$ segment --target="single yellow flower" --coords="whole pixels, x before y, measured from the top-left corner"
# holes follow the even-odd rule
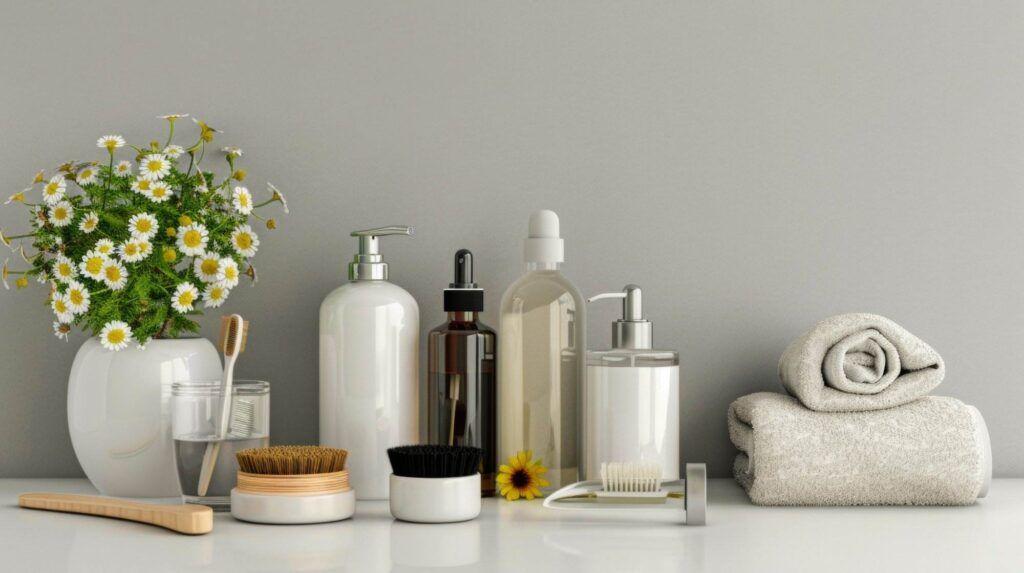
[[[550,486],[549,482],[541,476],[548,470],[542,465],[542,460],[532,461],[532,450],[518,452],[509,458],[509,464],[500,466],[498,475],[496,479],[502,496],[510,501],[514,501],[524,497],[528,500],[543,496],[539,488]]]
[[[177,255],[176,251],[172,248],[165,248],[163,252],[163,258],[165,262],[172,263],[177,259]]]
[[[179,217],[178,221],[180,226],[186,226],[191,225],[193,221],[190,217],[186,215],[183,215]]]
[[[267,219],[265,224],[266,224],[267,229],[271,230],[275,230],[277,227],[277,223],[275,219],[271,218],[270,218],[268,219]]]
[[[232,175],[232,178],[239,182],[243,181],[246,177],[247,173],[244,169],[236,169]]]
[[[172,227],[168,227],[165,231],[165,232],[168,237],[176,237],[177,233],[177,232],[176,228]]]
[[[24,276],[18,278],[15,282],[17,289],[22,289],[27,287],[29,283],[28,279]]]

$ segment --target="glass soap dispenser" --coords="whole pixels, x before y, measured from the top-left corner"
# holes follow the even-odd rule
[[[444,292],[444,308],[448,317],[447,322],[430,331],[428,338],[428,379],[427,402],[428,438],[431,444],[480,447],[484,451],[481,467],[481,495],[487,498],[495,494],[497,459],[496,335],[492,329],[480,322],[478,316],[484,309],[484,292],[473,280],[473,254],[463,248],[455,254],[455,279]]]
[[[610,462],[656,464],[661,466],[662,480],[675,480],[680,478],[679,425],[679,368],[678,352],[653,349],[653,324],[643,317],[641,288],[635,285],[627,285],[622,292],[600,294],[590,298],[588,302],[607,299],[621,299],[623,304],[622,318],[612,323],[612,349],[587,351],[584,399],[584,445],[585,475],[582,479],[600,479],[601,464]]]

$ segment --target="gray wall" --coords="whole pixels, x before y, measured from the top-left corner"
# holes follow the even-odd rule
[[[323,296],[343,281],[343,265],[355,247],[347,231],[380,224],[415,224],[417,237],[387,242],[393,277],[419,300],[425,329],[442,320],[440,298],[454,249],[471,247],[478,256],[480,280],[489,293],[489,323],[502,290],[520,273],[521,241],[529,212],[547,206],[562,215],[569,276],[588,294],[637,283],[644,287],[659,346],[680,349],[684,375],[683,440],[687,461],[707,460],[714,475],[727,476],[733,451],[726,437],[724,413],[732,398],[756,390],[778,390],[775,362],[788,340],[825,315],[854,309],[882,313],[902,323],[946,355],[949,376],[939,391],[977,405],[989,421],[998,476],[1024,476],[1024,441],[1021,436],[1023,322],[1024,138],[1024,15],[1018,2],[965,3],[913,2],[422,3],[140,2],[10,2],[0,21],[0,190],[18,191],[40,167],[95,153],[95,138],[114,132],[142,142],[164,132],[156,114],[190,111],[227,132],[219,142],[243,146],[254,189],[268,178],[288,193],[293,211],[276,234],[263,233],[258,288],[238,290],[228,307],[251,317],[254,325],[240,374],[272,380],[275,442],[317,440],[317,311]],[[65,344],[53,339],[41,289],[0,294],[0,476],[79,476],[65,421],[66,376],[83,334]],[[606,345],[615,304],[591,312],[590,340]],[[24,228],[20,209],[0,209],[4,229]],[[215,316],[206,318],[204,334],[215,337]]]

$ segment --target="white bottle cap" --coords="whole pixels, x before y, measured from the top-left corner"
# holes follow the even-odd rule
[[[524,246],[524,258],[526,262],[551,263],[559,263],[564,261],[564,243],[560,236],[560,228],[558,215],[550,210],[539,210],[532,214],[529,221],[529,234]]]

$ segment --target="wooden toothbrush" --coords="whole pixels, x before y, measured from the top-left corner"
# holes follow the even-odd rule
[[[184,534],[197,535],[211,532],[213,525],[213,513],[210,507],[198,505],[164,505],[143,503],[97,496],[54,493],[27,493],[19,495],[18,505],[25,508],[92,515],[127,520],[154,525]]]
[[[217,440],[208,443],[204,455],[201,467],[197,492],[200,497],[206,496],[213,476],[222,442],[227,436],[231,414],[233,377],[233,370],[238,357],[245,349],[249,323],[237,314],[221,318],[220,347],[225,357],[221,391],[222,400],[220,416],[217,420],[218,428]]]

